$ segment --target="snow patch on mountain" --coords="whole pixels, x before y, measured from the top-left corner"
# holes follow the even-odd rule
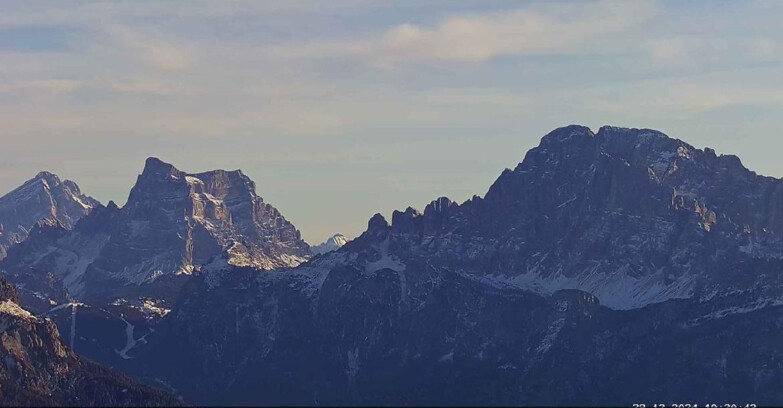
[[[628,310],[638,308],[650,304],[663,302],[670,299],[684,299],[692,296],[694,282],[692,277],[685,276],[669,284],[664,284],[662,275],[650,275],[637,278],[629,275],[626,267],[607,272],[601,271],[596,267],[588,271],[577,274],[573,277],[568,277],[560,272],[550,275],[544,276],[539,272],[531,272],[511,277],[503,275],[488,275],[478,276],[469,274],[465,276],[495,287],[512,288],[527,290],[544,295],[551,295],[559,290],[568,289],[577,289],[590,293],[599,298],[602,305],[617,310]]]
[[[121,350],[116,351],[118,355],[122,358],[127,360],[132,358],[126,353],[136,346],[136,341],[134,338],[134,334],[135,326],[127,321],[123,316],[121,319],[126,325],[125,331],[126,337],[126,343],[125,347]]]
[[[290,273],[298,277],[303,283],[302,292],[309,297],[311,297],[318,293],[321,289],[330,272],[334,269],[338,267],[351,264],[357,261],[358,257],[358,253],[333,252],[304,264],[290,271]]]
[[[388,269],[398,272],[403,272],[407,266],[396,256],[391,254],[389,249],[390,241],[388,237],[380,242],[375,248],[379,258],[373,261],[367,262],[364,268],[364,274],[371,274],[381,270]]]
[[[690,320],[681,325],[684,327],[690,327],[702,324],[714,320],[723,318],[734,315],[750,313],[759,310],[769,307],[779,306],[783,305],[783,296],[774,298],[768,297],[761,297],[751,302],[741,302],[740,304],[715,310],[702,316]]]

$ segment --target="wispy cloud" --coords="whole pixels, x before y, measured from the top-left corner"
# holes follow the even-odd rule
[[[23,80],[19,81],[0,84],[0,93],[15,94],[23,93],[44,94],[61,94],[73,91],[79,87],[79,83],[73,80],[57,79],[52,79],[48,80],[33,80],[27,81]]]
[[[108,39],[100,45],[111,50],[115,50],[125,55],[142,62],[153,68],[168,71],[180,71],[190,68],[195,61],[195,57],[185,44],[178,44],[158,33],[148,34],[122,26],[106,26],[103,31],[108,35]]]
[[[763,62],[779,60],[780,56],[776,40],[768,37],[730,38],[695,36],[679,36],[650,39],[644,45],[651,61],[655,66],[663,68],[708,68],[709,66],[746,64],[756,62]]]
[[[192,97],[199,94],[199,90],[191,87],[175,83],[171,81],[167,82],[152,78],[131,78],[126,80],[121,80],[113,82],[109,85],[109,89],[124,94],[146,95],[153,96],[177,96]]]
[[[447,17],[434,26],[425,26],[405,23],[396,26],[373,38],[332,42],[321,41],[300,45],[286,45],[277,49],[276,55],[292,58],[318,58],[351,57],[368,61],[373,65],[385,67],[408,63],[452,62],[465,63],[478,63],[505,56],[531,55],[574,54],[595,52],[582,47],[594,39],[628,30],[658,14],[656,8],[649,2],[581,2],[540,7],[532,7],[482,14],[470,14]]]

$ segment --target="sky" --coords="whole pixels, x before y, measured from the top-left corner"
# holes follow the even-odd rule
[[[374,212],[385,214],[411,206],[421,209],[440,195],[462,202],[475,194],[483,195],[504,168],[513,167],[553,128],[576,123],[596,128],[607,125],[656,129],[697,146],[740,156],[746,166],[760,174],[782,177],[783,81],[783,1],[659,1],[329,0],[213,0],[3,1],[0,5],[0,195],[45,169],[77,182],[83,191],[105,203],[112,199],[122,206],[147,157],[156,156],[186,172],[239,168],[256,182],[258,194],[281,211],[313,245],[338,232],[353,237],[361,233]]]

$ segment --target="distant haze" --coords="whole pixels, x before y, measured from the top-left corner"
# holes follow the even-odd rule
[[[104,202],[123,204],[147,156],[157,156],[187,172],[240,168],[257,183],[258,193],[294,223],[312,245],[340,232],[352,238],[363,231],[372,213],[388,214],[411,205],[420,209],[439,195],[462,201],[474,194],[482,195],[505,167],[514,167],[547,131],[571,123],[655,128],[697,146],[739,155],[746,166],[764,175],[783,176],[780,158],[783,98],[783,1],[712,2],[467,1],[281,1],[60,1],[54,2],[5,1],[0,4],[0,195],[45,169],[77,182],[84,192]]]

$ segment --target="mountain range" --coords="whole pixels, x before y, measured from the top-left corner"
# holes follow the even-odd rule
[[[392,213],[390,221],[376,213],[363,234],[347,243],[337,236],[311,249],[293,225],[255,193],[255,184],[239,171],[189,174],[151,157],[123,207],[96,205],[74,225],[34,221],[26,240],[10,247],[0,266],[21,289],[23,306],[50,318],[74,339],[69,345],[87,357],[168,389],[196,404],[254,404],[617,405],[659,401],[738,401],[766,404],[783,403],[783,348],[781,344],[783,300],[783,180],[761,176],[745,168],[737,157],[695,147],[654,130],[602,127],[598,132],[576,125],[553,130],[513,169],[506,169],[484,194],[459,203],[442,196],[419,211],[411,207]]]
[[[310,257],[310,248],[301,238],[300,232],[273,207],[256,195],[254,183],[240,171],[217,170],[198,174],[185,173],[155,158],[150,157],[122,209],[112,202],[105,206],[98,205],[72,228],[60,223],[39,223],[24,242],[9,250],[0,267],[15,276],[16,281],[26,287],[46,288],[39,282],[50,274],[63,284],[67,296],[62,296],[62,290],[39,290],[37,295],[59,302],[67,299],[103,303],[108,303],[124,297],[144,295],[163,305],[171,302],[179,295],[178,288],[186,277],[222,253],[229,264],[264,269],[293,267]]]

